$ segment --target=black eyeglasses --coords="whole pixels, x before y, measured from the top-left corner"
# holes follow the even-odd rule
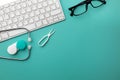
[[[78,16],[83,14],[87,12],[88,8],[88,6],[90,3],[93,8],[97,8],[107,3],[106,2],[105,0],[86,0],[84,1],[83,1],[78,4],[74,6],[69,8],[69,9],[71,12],[71,14],[69,15],[74,16]],[[80,7],[79,8],[79,6],[80,6]]]

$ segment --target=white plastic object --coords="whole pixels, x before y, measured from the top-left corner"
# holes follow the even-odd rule
[[[8,47],[7,50],[8,54],[13,55],[15,55],[17,52],[16,43],[14,43]]]
[[[33,47],[31,45],[28,45],[28,50],[29,50]]]
[[[29,36],[28,38],[28,42],[32,42],[32,40]]]

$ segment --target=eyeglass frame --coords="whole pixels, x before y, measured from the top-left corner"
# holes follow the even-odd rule
[[[83,14],[87,12],[88,10],[88,6],[90,3],[93,8],[97,8],[107,3],[106,2],[105,0],[86,0],[84,1],[83,1],[76,5],[69,8],[69,9],[71,12],[70,16],[78,16]],[[82,5],[83,5],[87,6],[85,7],[85,11],[79,14],[74,14],[74,13],[77,8],[78,7]],[[103,4],[96,6],[95,7],[92,3],[92,1],[99,1]]]

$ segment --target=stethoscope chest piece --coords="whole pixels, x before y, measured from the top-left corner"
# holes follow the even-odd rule
[[[23,40],[21,40],[17,42],[17,46],[16,46],[18,50],[23,50],[27,47],[27,43]]]
[[[27,47],[27,43],[23,40],[20,40],[16,42],[9,46],[7,49],[8,54],[13,55],[15,55],[19,50],[23,50]]]

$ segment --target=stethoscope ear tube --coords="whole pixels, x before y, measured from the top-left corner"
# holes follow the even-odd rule
[[[27,57],[22,59],[18,58],[13,58],[1,56],[0,55],[0,59],[12,60],[21,61],[25,61],[29,59],[31,54],[30,55],[31,51],[31,48],[32,50],[31,45],[28,45],[28,56]]]

